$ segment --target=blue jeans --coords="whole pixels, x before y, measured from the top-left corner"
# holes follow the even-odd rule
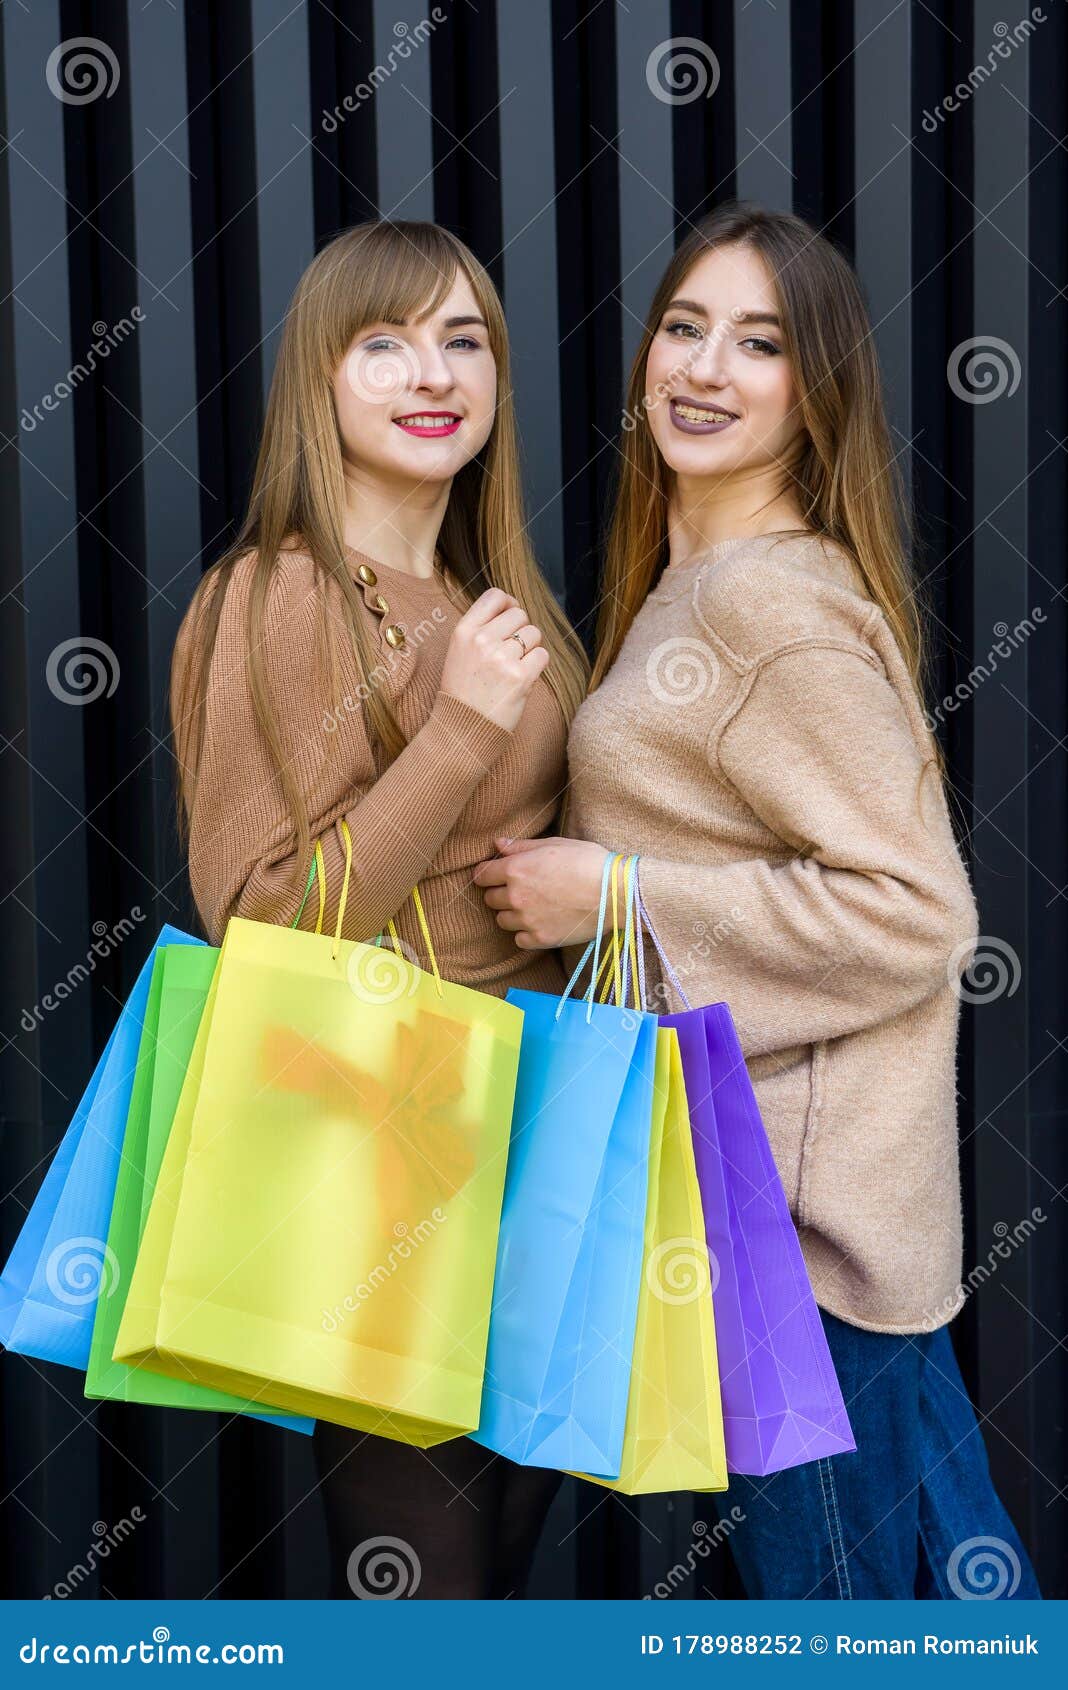
[[[1035,1599],[1041,1594],[1025,1550],[992,1485],[982,1436],[958,1368],[947,1327],[933,1333],[899,1336],[863,1331],[820,1311],[857,1445],[857,1452],[818,1460],[762,1479],[732,1476],[729,1489],[713,1498],[722,1520],[739,1507],[746,1517],[729,1532],[732,1552],[749,1598],[840,1599]]]

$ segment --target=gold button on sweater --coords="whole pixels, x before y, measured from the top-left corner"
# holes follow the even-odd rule
[[[263,651],[268,683],[280,714],[287,758],[309,807],[312,838],[322,840],[328,887],[323,931],[334,932],[345,866],[342,817],[352,830],[353,862],[342,937],[371,940],[395,914],[400,936],[425,967],[429,962],[409,891],[418,883],[441,972],[446,978],[502,997],[511,986],[560,993],[565,981],[558,953],[523,952],[499,925],[470,876],[479,862],[495,854],[495,835],[532,836],[552,829],[564,791],[566,730],[563,715],[544,677],[536,680],[514,733],[438,687],[452,630],[470,602],[459,585],[437,574],[425,580],[352,552],[351,577],[363,590],[367,629],[376,655],[370,683],[383,689],[409,742],[388,768],[378,775],[365,725],[357,671],[337,586],[328,584],[342,687],[332,697],[316,655],[316,624],[321,593],[309,555],[287,550],[279,559],[268,596]],[[189,870],[193,895],[211,943],[219,944],[231,915],[289,925],[300,903],[304,882],[294,891],[295,829],[253,712],[244,628],[253,563],[249,556],[236,564],[222,612],[209,677],[205,738],[190,822]],[[192,631],[188,613],[177,638],[176,680],[189,657]],[[299,926],[314,929],[319,903],[313,887]],[[379,597],[388,596],[388,622]]]
[[[573,802],[566,831],[616,849],[641,852],[640,886],[651,920],[692,1004],[725,1001],[732,1010],[764,1122],[796,1223],[818,1303],[850,1323],[876,1331],[909,1332],[937,1329],[959,1309],[962,1235],[955,1082],[960,975],[976,938],[976,906],[935,772],[920,776],[931,743],[900,652],[847,553],[817,537],[764,538],[726,540],[699,559],[666,569],[639,612],[610,673],[577,713],[568,743]],[[649,975],[661,983],[659,1008],[682,1008],[649,949]]]

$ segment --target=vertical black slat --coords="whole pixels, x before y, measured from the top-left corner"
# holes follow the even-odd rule
[[[433,120],[434,202],[436,219],[462,238],[483,261],[497,289],[503,289],[501,199],[500,125],[517,94],[515,77],[510,84],[499,83],[498,47],[493,0],[483,0],[478,6],[463,3],[437,8],[448,16],[433,32],[409,31],[412,55],[430,55]],[[415,99],[415,88],[408,87],[409,98]]]
[[[853,198],[855,128],[854,82],[850,60],[853,36],[851,4],[839,4],[828,0],[824,8],[822,38],[823,61],[818,99],[822,107],[824,137],[823,210],[820,226],[828,237],[851,251],[854,243]],[[803,123],[795,127],[795,157],[800,178],[803,167],[802,151],[806,137]]]
[[[1064,254],[1068,245],[1068,197],[1063,152],[1052,139],[1065,133],[1068,114],[1063,67],[1068,46],[1068,21],[1058,8],[1033,40],[1029,92],[1038,156],[1028,183],[1031,311],[1032,330],[1028,356],[1035,445],[1030,490],[1030,551],[1048,584],[1039,579],[1035,589],[1048,611],[1030,673],[1029,703],[1045,730],[1040,736],[1039,757],[1068,734],[1068,707],[1063,662],[1052,656],[1068,650],[1068,567],[1063,540],[1068,522],[1065,445],[1068,440],[1068,398],[1063,377],[1068,361]],[[1027,1450],[1039,1473],[1030,1473],[1030,1534],[1043,1590],[1061,1593],[1068,1556],[1068,1516],[1064,1505],[1068,1476],[1063,1413],[1050,1407],[1068,1402],[1068,1351],[1055,1341],[1068,1332],[1068,1294],[1063,1270],[1068,1214],[1064,1193],[1068,1185],[1068,1058],[1063,1047],[1033,1073],[1031,1097],[1032,1156],[1038,1169],[1062,1196],[1056,1197],[1039,1179],[1036,1200],[1045,1218],[1027,1248],[1031,1259],[1031,1312],[1039,1326],[1035,1342],[1045,1359],[1028,1387],[1032,1414],[1032,1441]],[[1068,892],[1064,842],[1068,834],[1068,762],[1063,743],[1028,786],[1030,853],[1039,877],[1030,912],[1029,969],[1032,991],[1030,1030],[1032,1050],[1041,1050],[1049,1028],[1062,1040],[1068,1030],[1064,1009],[1068,996]]]
[[[259,281],[262,336],[260,348],[263,392],[268,393],[286,308],[299,277],[314,253],[312,211],[308,52],[308,5],[287,0],[259,0],[251,7],[253,108],[255,128]]]
[[[958,399],[957,427],[973,429],[975,461],[973,658],[981,659],[991,648],[997,624],[1013,628],[1026,616],[1042,584],[1028,565],[1029,341],[1026,180],[1040,138],[1028,115],[1029,67],[1027,52],[1017,52],[1002,62],[995,78],[977,89],[969,113],[975,132],[974,325],[987,377],[997,375],[979,402]],[[989,989],[974,1007],[978,1251],[984,1258],[1002,1225],[1013,1228],[1046,1190],[1031,1174],[1030,1092],[1032,1068],[1053,1048],[1048,1034],[1032,1045],[1028,1026],[1030,993],[1028,926],[1031,906],[1028,771],[1044,749],[1026,710],[1032,664],[1042,660],[1025,645],[1012,658],[1013,695],[997,681],[978,686],[968,708],[975,747],[975,824],[972,842],[982,930],[979,952],[995,970],[1022,971],[1016,991]],[[1029,1402],[1042,1377],[1027,1377],[1048,1345],[1037,1348],[1034,1327],[1019,1311],[1031,1307],[1031,1260],[1022,1249],[1001,1266],[979,1318],[980,1406],[993,1415],[988,1437],[992,1468],[1011,1509],[1022,1515],[1029,1480],[1017,1450],[1027,1451],[1031,1438]],[[984,54],[1004,26],[994,0],[977,0],[973,54]],[[968,387],[958,354],[952,366]]]
[[[614,80],[603,68],[614,63],[614,19],[609,7],[588,8],[576,0],[554,0],[555,129],[560,347],[558,359],[562,426],[563,500],[568,612],[581,637],[591,645],[595,621],[599,549],[616,458],[614,444],[619,430],[621,406],[621,309],[616,292],[620,271],[619,248],[618,156],[614,144],[618,124]]]
[[[145,320],[138,331],[136,345],[140,378],[137,406],[144,430],[142,469],[143,524],[138,559],[145,581],[130,581],[144,590],[136,595],[146,671],[146,724],[154,746],[150,764],[137,772],[138,781],[150,780],[153,805],[153,859],[145,865],[162,894],[161,918],[179,920],[177,901],[185,881],[174,845],[174,783],[171,754],[167,747],[169,666],[177,627],[200,574],[202,480],[197,427],[196,336],[191,209],[192,180],[187,115],[185,8],[145,8],[129,0],[129,100],[133,143],[132,193],[136,263],[144,301]]]
[[[86,845],[93,920],[105,929],[109,919],[132,918],[133,933],[94,972],[94,1026],[98,1045],[110,1031],[118,1005],[142,960],[158,876],[152,869],[153,833],[150,779],[127,783],[125,773],[152,755],[143,656],[144,581],[139,468],[144,445],[138,416],[137,341],[139,320],[148,303],[159,304],[154,283],[138,275],[131,222],[131,167],[127,37],[122,3],[110,0],[96,11],[91,27],[119,65],[118,88],[73,110],[66,124],[66,195],[69,205],[72,345],[87,374],[70,398],[74,420],[82,630],[113,652],[117,687],[95,703],[86,742]],[[67,6],[61,19],[68,33],[89,28],[84,7]]]
[[[279,1429],[276,1435],[285,1440],[286,1491],[285,1495],[286,1517],[280,1528],[284,1547],[283,1582],[277,1593],[289,1599],[321,1599],[330,1589],[329,1556],[324,1514],[311,1438]]]
[[[13,272],[10,246],[11,214],[7,137],[12,132],[6,94],[12,52],[10,18],[0,20],[0,531],[0,663],[4,680],[0,693],[0,801],[9,823],[0,836],[0,928],[8,961],[0,987],[0,1026],[3,1030],[0,1069],[0,1250],[6,1260],[39,1174],[20,1191],[16,1189],[31,1160],[31,1146],[42,1138],[36,1127],[37,1075],[30,1065],[19,1060],[13,1044],[27,983],[33,978],[33,921],[6,891],[32,873],[31,823],[32,797],[26,765],[6,752],[7,742],[23,730],[23,701],[27,688],[25,613],[17,594],[20,570],[19,457],[9,442],[17,436],[17,390],[14,365]],[[17,1363],[0,1356],[5,1375],[0,1406],[0,1499],[33,1466],[36,1437],[30,1427],[39,1407],[37,1386],[28,1370],[15,1374]],[[0,1584],[10,1595],[18,1591],[17,1575],[40,1579],[43,1571],[43,1540],[31,1541],[28,1557],[17,1552],[21,1545],[13,1527],[18,1504],[6,1499],[0,1506]]]
[[[793,199],[792,88],[790,7],[765,8],[734,0],[735,57],[736,177],[738,195],[776,209],[791,210]]]
[[[378,164],[378,215],[399,220],[434,220],[431,60],[426,44],[405,46],[409,28],[409,11],[399,0],[374,0],[374,48],[376,72],[381,72],[374,103]]]
[[[372,0],[334,0],[328,5],[321,0],[310,10],[310,106],[315,230],[319,246],[342,229],[374,216],[377,174],[374,115],[374,84],[366,79],[374,66]]]
[[[247,501],[262,415],[261,302],[255,270],[258,238],[256,144],[252,74],[252,45],[247,6],[235,4],[215,12],[198,3],[186,13],[189,159],[192,172],[191,199],[198,405],[199,473],[205,488],[201,501],[203,563],[211,564],[232,536]]]
[[[951,391],[943,379],[931,380],[932,372],[945,372],[952,346],[964,336],[971,314],[966,219],[970,220],[970,162],[965,173],[946,126],[932,122],[930,114],[953,79],[954,37],[938,17],[921,7],[912,14],[913,35],[910,125],[912,176],[911,416],[915,543],[913,565],[920,584],[917,602],[929,608],[927,622],[932,663],[927,702],[932,709],[956,680],[954,656],[962,650],[957,620],[960,590],[967,585],[970,560],[967,549],[955,543],[970,530],[970,451],[960,450],[950,420]],[[948,749],[950,725],[944,712],[933,719],[942,744]]]
[[[655,1600],[720,1600],[727,1596],[742,1594],[724,1539],[717,1531],[718,1515],[708,1494],[674,1493],[643,1499],[642,1518],[654,1535],[643,1533],[640,1539],[637,1595]]]
[[[913,295],[911,299],[913,543],[912,561],[917,583],[916,598],[926,628],[929,662],[926,702],[946,759],[951,810],[966,861],[970,864],[972,810],[966,716],[942,705],[971,668],[973,466],[970,429],[960,426],[959,403],[944,376],[953,348],[969,335],[973,321],[970,240],[972,218],[972,125],[969,117],[935,118],[944,95],[972,65],[971,46],[944,18],[923,7],[914,10],[911,90]],[[972,1067],[972,1017],[964,1011],[957,1054],[965,1274],[977,1260]],[[953,1342],[966,1380],[974,1387],[975,1328],[984,1300],[973,1296],[952,1328]]]
[[[795,178],[792,207],[796,213],[822,227],[826,194],[827,161],[830,144],[828,110],[834,93],[825,80],[826,70],[824,23],[827,8],[821,0],[805,8],[791,7],[791,64],[793,91],[793,133]]]
[[[855,0],[855,109],[862,119],[857,129],[855,159],[855,261],[867,295],[881,367],[886,406],[892,429],[892,443],[906,486],[910,483],[911,392],[912,170],[910,84],[912,53],[911,11],[907,5],[888,11],[882,0]]]
[[[854,242],[853,219],[854,165],[856,137],[853,68],[854,26],[852,5],[822,0],[816,5],[792,8],[791,42],[793,97],[794,210],[852,252]]]
[[[627,372],[637,349],[653,291],[674,249],[672,118],[680,103],[706,99],[718,76],[707,43],[695,47],[672,37],[670,0],[655,0],[627,17],[617,31],[616,77],[619,118],[620,296],[622,307],[622,364]]]
[[[949,183],[941,206],[924,201],[916,207],[924,229],[932,229],[941,253],[931,287],[937,281],[937,296],[922,286],[914,317],[924,336],[931,335],[931,363],[923,369],[923,417],[933,402],[929,370],[948,371],[951,352],[972,334],[975,325],[973,237],[975,111],[938,118],[946,91],[968,75],[975,62],[973,36],[960,8],[952,17],[953,35],[925,24],[927,39],[917,54],[921,80],[917,95],[917,148],[925,161],[939,163]],[[943,510],[948,528],[945,548],[937,549],[938,528],[928,527],[934,557],[925,560],[934,606],[950,631],[935,625],[930,700],[936,710],[972,667],[975,580],[973,550],[975,463],[971,428],[961,423],[961,405],[948,380],[938,380],[941,408],[935,438],[944,438],[944,459],[928,453],[944,470],[946,487],[930,514]],[[974,1048],[978,1018],[966,1010],[961,1017],[957,1068],[966,1274],[978,1260],[976,1137],[977,1109]],[[946,755],[954,817],[970,872],[974,872],[974,765],[977,746],[966,704],[935,719]],[[969,1390],[977,1396],[977,1327],[989,1300],[974,1295],[953,1327],[954,1343]],[[915,351],[920,358],[924,344],[918,332]],[[931,170],[923,170],[918,180],[929,181]]]
[[[498,32],[498,81],[503,97],[499,113],[503,283],[512,357],[512,376],[521,440],[532,542],[540,565],[558,597],[563,598],[564,582],[561,428],[561,396],[553,353],[560,342],[557,290],[556,172],[553,139],[553,73],[550,16],[536,8],[525,8],[507,17],[507,26]]]
[[[527,1589],[527,1599],[538,1600],[575,1594],[576,1581],[578,1497],[587,1488],[577,1479],[566,1476],[548,1513],[531,1568]]]
[[[11,296],[5,300],[6,338],[12,347],[10,409],[3,422],[8,490],[15,495],[10,528],[12,582],[5,605],[8,638],[22,642],[25,691],[2,754],[18,813],[23,815],[30,861],[4,889],[5,937],[14,956],[23,958],[18,1017],[4,1027],[6,1062],[28,1070],[14,1081],[12,1101],[26,1112],[5,1130],[5,1235],[11,1240],[92,1067],[91,995],[78,989],[27,1033],[18,1022],[88,952],[89,899],[83,834],[86,714],[112,674],[107,653],[84,652],[95,675],[81,669],[82,692],[62,647],[85,651],[79,604],[73,417],[69,399],[58,398],[29,430],[19,424],[73,369],[63,134],[68,108],[43,83],[50,52],[63,39],[58,6],[46,3],[29,10],[4,8],[5,123]],[[70,1566],[66,1539],[91,1526],[99,1507],[92,1429],[80,1425],[37,1365],[5,1357],[4,1393],[13,1399],[3,1490],[5,1531],[20,1545],[16,1590],[42,1595]],[[55,1527],[66,1509],[70,1532]]]
[[[671,11],[672,36],[693,39],[703,45],[706,65],[715,67],[715,85],[710,95],[702,94],[673,108],[675,198],[679,239],[692,222],[735,193],[735,95],[733,74],[734,40],[732,9],[710,0],[672,0]]]

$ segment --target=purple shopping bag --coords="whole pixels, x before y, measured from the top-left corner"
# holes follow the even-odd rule
[[[825,1456],[853,1451],[856,1447],[786,1196],[775,1164],[728,1006],[724,1002],[693,1009],[660,945],[639,896],[639,912],[671,982],[687,1009],[658,1019],[677,1030],[690,1109],[691,1127],[713,1277],[713,1293],[728,1472],[763,1476]]]

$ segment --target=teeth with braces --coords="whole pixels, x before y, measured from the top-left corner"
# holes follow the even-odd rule
[[[734,419],[730,413],[694,407],[675,400],[674,404],[677,413],[685,420],[697,423],[708,421],[729,421]]]

